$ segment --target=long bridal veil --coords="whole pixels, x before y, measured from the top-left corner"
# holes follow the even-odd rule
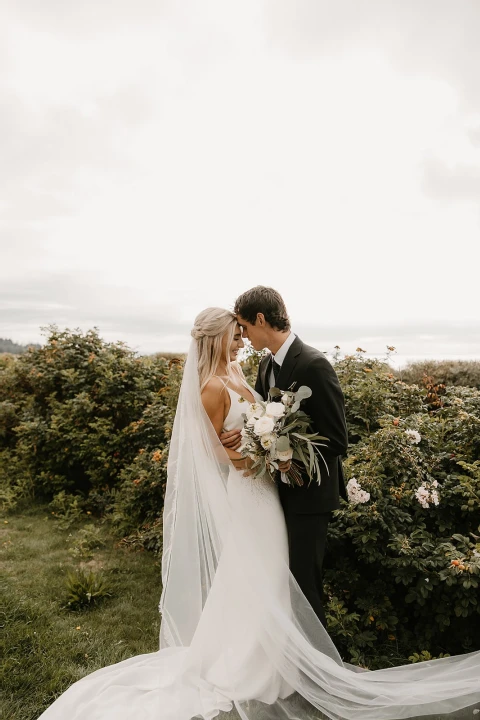
[[[293,720],[326,716],[335,720],[387,720],[431,716],[471,717],[480,702],[480,652],[411,665],[364,673],[343,662],[325,630],[310,607],[290,572],[278,542],[265,533],[266,548],[259,552],[257,535],[250,525],[248,504],[232,505],[228,490],[228,482],[246,482],[242,475],[234,471],[202,406],[197,368],[197,349],[193,340],[187,358],[171,442],[168,480],[164,511],[163,590],[160,605],[162,616],[160,654],[175,650],[183,655],[171,676],[172,693],[181,673],[183,685],[187,676],[189,691],[198,697],[209,698],[197,711],[208,717],[218,710],[228,710],[234,705],[239,715],[248,720],[281,718]],[[262,667],[269,665],[281,682],[271,682],[271,695],[245,696],[246,688],[255,686],[245,681],[245,673],[254,675],[261,670],[242,653],[245,628],[240,620],[236,621],[235,608],[244,610],[262,652]],[[182,701],[179,697],[176,719],[183,720]],[[228,554],[229,569],[226,573],[220,560]],[[209,593],[215,583],[223,592]],[[213,609],[209,604],[214,594],[216,599]]]

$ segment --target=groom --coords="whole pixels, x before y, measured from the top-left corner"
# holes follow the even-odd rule
[[[295,382],[295,391],[304,384],[312,390],[312,396],[302,403],[302,408],[311,418],[313,431],[328,438],[327,446],[320,449],[328,467],[328,472],[321,460],[321,485],[315,477],[309,485],[308,475],[304,475],[304,486],[292,486],[279,482],[279,495],[285,514],[289,545],[290,569],[304,594],[321,622],[326,625],[325,614],[322,604],[322,568],[328,525],[333,510],[340,507],[339,496],[346,498],[346,493],[341,458],[347,452],[348,442],[343,396],[336,373],[327,358],[319,351],[303,343],[291,330],[286,307],[279,293],[270,287],[258,286],[241,295],[236,301],[234,311],[242,328],[243,337],[248,339],[257,352],[266,348],[271,352],[261,360],[255,389],[266,400],[270,388],[274,386],[285,391]],[[235,450],[241,442],[237,430],[222,435],[223,444]]]

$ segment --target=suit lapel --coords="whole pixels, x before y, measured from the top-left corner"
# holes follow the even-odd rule
[[[294,378],[292,377],[300,354],[303,347],[303,343],[297,336],[288,351],[286,356],[282,364],[281,369],[276,382],[277,387],[282,390],[287,390],[292,383]],[[297,386],[294,390],[298,390]]]
[[[260,375],[262,390],[263,398],[267,400],[269,389],[269,384],[268,379],[272,364],[272,355],[270,355],[265,358],[260,368]]]

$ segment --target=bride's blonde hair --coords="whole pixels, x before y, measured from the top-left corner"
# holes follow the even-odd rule
[[[196,318],[191,334],[197,342],[198,354],[198,368],[201,391],[215,374],[217,368],[222,359],[222,338],[227,335],[226,345],[227,353],[226,362],[227,374],[233,378],[233,372],[228,353],[234,337],[237,324],[236,316],[231,311],[214,307],[205,309]]]

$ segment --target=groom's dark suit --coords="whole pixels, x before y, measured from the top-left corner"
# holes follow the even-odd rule
[[[281,366],[275,385],[282,390],[287,390],[295,382],[294,391],[306,384],[312,391],[313,396],[302,402],[302,408],[311,418],[313,431],[328,438],[327,447],[319,448],[328,466],[328,474],[323,462],[319,459],[321,471],[321,485],[315,477],[310,483],[306,474],[303,486],[292,486],[278,482],[280,498],[285,514],[289,542],[290,568],[301,589],[321,621],[325,626],[325,615],[321,600],[322,594],[322,568],[328,524],[332,511],[340,506],[339,496],[346,498],[346,493],[341,458],[347,452],[348,442],[343,395],[336,373],[327,358],[319,351],[305,344],[297,337],[291,345]],[[272,366],[272,355],[267,355],[260,363],[255,389],[266,400],[270,387],[270,377]]]

